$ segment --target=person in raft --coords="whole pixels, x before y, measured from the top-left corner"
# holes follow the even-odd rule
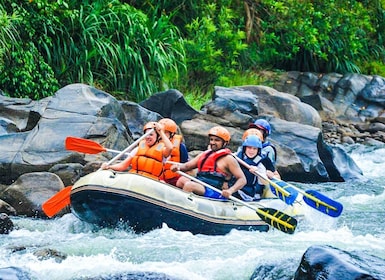
[[[183,190],[207,197],[218,199],[226,199],[243,187],[246,183],[246,179],[244,174],[237,161],[232,154],[230,150],[226,148],[231,138],[228,130],[220,126],[215,126],[209,130],[208,134],[209,138],[209,149],[195,157],[195,158],[183,164],[175,164],[171,166],[171,170],[175,172],[179,170],[184,172],[198,168],[196,178],[222,191],[220,192],[214,191],[192,180],[183,180],[186,178],[180,177],[183,182]],[[234,183],[229,189],[227,182],[234,176]]]
[[[263,159],[262,162],[267,170],[267,175],[270,179],[274,177],[275,178],[281,179],[280,175],[276,168],[277,155],[276,148],[266,139],[271,133],[271,126],[269,122],[264,119],[258,119],[254,122],[249,124],[249,129],[245,131],[245,132],[242,138],[243,140],[249,135],[253,134],[259,136],[262,142],[262,146],[261,155]],[[239,153],[239,148],[238,151]]]
[[[143,132],[145,133],[150,129],[154,129],[151,133],[146,136],[132,152],[128,155],[126,159],[117,164],[109,165],[105,163],[100,167],[103,169],[110,169],[118,171],[124,171],[130,168],[129,172],[136,173],[155,179],[160,180],[163,172],[163,166],[165,161],[169,156],[173,147],[173,146],[165,132],[162,124],[155,122],[149,122],[143,126]]]
[[[256,172],[262,176],[267,177],[266,169],[262,162],[263,158],[261,155],[262,143],[260,139],[257,135],[252,134],[245,138],[242,144],[242,149],[235,155],[251,167],[249,169],[241,164],[241,168],[245,175],[247,182],[245,186],[240,190],[235,193],[234,196],[248,202],[251,201],[256,201],[261,199],[265,186],[270,185],[267,181],[256,175]],[[229,185],[230,187],[233,183],[233,180],[230,180]]]
[[[188,161],[189,157],[187,148],[183,141],[183,136],[177,133],[178,128],[176,123],[172,119],[164,118],[158,121],[158,122],[164,126],[165,133],[173,145],[173,148],[169,157],[167,160],[171,162],[177,162],[184,163]],[[172,164],[166,162],[163,167],[163,172],[162,179],[167,183],[175,186],[180,176],[179,174],[171,171],[170,168]]]

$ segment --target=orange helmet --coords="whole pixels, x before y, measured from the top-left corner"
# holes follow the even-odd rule
[[[154,129],[155,127],[156,122],[149,122],[145,124],[143,128],[143,132],[144,132],[148,129]]]
[[[259,129],[255,128],[250,128],[248,129],[244,132],[244,133],[242,137],[242,141],[244,141],[247,137],[248,136],[252,135],[256,135],[260,138],[261,142],[263,139],[263,135],[261,131]]]
[[[231,138],[229,131],[225,128],[220,126],[215,126],[210,129],[208,134],[209,136],[211,135],[216,136],[220,138],[226,142],[229,142]]]
[[[177,126],[175,122],[171,119],[167,118],[164,118],[158,121],[158,123],[162,124],[164,126],[164,130],[172,133],[176,133],[177,131]]]

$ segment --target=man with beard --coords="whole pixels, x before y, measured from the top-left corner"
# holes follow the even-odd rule
[[[246,183],[246,178],[237,161],[232,155],[231,151],[226,147],[230,140],[230,133],[224,127],[216,126],[209,130],[209,149],[199,155],[193,159],[183,164],[172,165],[171,170],[175,172],[179,170],[182,171],[189,171],[196,168],[198,169],[196,178],[222,191],[220,193],[216,192],[194,181],[187,180],[184,178],[177,182],[178,186],[183,188],[183,190],[207,197],[218,199],[226,199],[243,187]],[[227,183],[233,176],[235,179],[234,184],[229,188]]]

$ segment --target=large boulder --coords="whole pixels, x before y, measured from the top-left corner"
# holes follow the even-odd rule
[[[188,104],[184,98],[182,93],[175,89],[171,89],[166,91],[157,93],[153,95],[147,99],[139,103],[142,106],[151,111],[155,112],[159,114],[163,117],[172,118],[178,125],[184,120],[190,119],[198,112]]]
[[[361,253],[348,252],[329,246],[312,246],[307,249],[302,258],[300,265],[297,270],[293,279],[298,280],[318,279],[329,280],[339,279],[350,280],[362,279],[369,280],[376,280],[385,279],[385,261],[377,257]]]
[[[47,172],[34,172],[36,173],[23,174],[11,185],[3,191],[1,192],[0,197],[9,204],[16,210],[17,215],[22,215],[32,217],[46,217],[45,213],[42,210],[42,204],[54,195],[64,187],[62,180],[55,174]],[[68,209],[64,209],[60,214],[69,213]]]
[[[132,141],[127,128],[124,113],[118,101],[110,95],[104,92],[83,84],[73,84],[60,89],[53,97],[49,98],[44,110],[39,112],[39,118],[34,115],[33,122],[28,119],[28,124],[23,131],[16,133],[9,133],[1,135],[0,140],[0,182],[11,183],[21,175],[29,172],[46,171],[58,163],[84,162],[83,156],[77,153],[71,153],[65,149],[64,144],[67,136],[73,136],[86,138],[103,139],[107,145],[112,143],[120,148],[127,146]],[[22,107],[23,117],[27,116],[25,105],[22,101]],[[12,103],[12,109],[18,105]],[[6,111],[10,110],[6,107]]]
[[[259,101],[258,108],[258,115],[266,115],[285,120],[315,127],[321,128],[322,122],[319,114],[316,109],[300,100],[299,98],[287,93],[281,92],[269,87],[263,86],[242,86],[241,89],[249,91],[256,95]]]

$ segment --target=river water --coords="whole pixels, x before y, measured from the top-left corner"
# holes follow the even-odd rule
[[[314,189],[344,204],[344,210],[340,218],[333,218],[307,207],[303,221],[299,220],[295,233],[291,235],[275,230],[266,233],[238,231],[235,230],[224,236],[193,235],[188,232],[177,232],[164,225],[163,228],[139,235],[124,229],[106,229],[96,230],[90,225],[80,221],[71,214],[49,220],[22,218],[11,218],[18,229],[7,235],[0,236],[0,268],[17,267],[29,273],[31,279],[181,279],[249,279],[257,269],[253,279],[291,279],[295,272],[306,249],[313,245],[330,245],[346,251],[361,251],[385,259],[385,148],[371,148],[363,146],[349,146],[349,153],[363,171],[367,181],[342,183],[306,184],[292,183],[305,190]],[[43,249],[54,249],[68,256],[63,261],[57,262],[54,258],[40,259],[33,252]],[[133,277],[118,278],[117,275],[130,275]]]

